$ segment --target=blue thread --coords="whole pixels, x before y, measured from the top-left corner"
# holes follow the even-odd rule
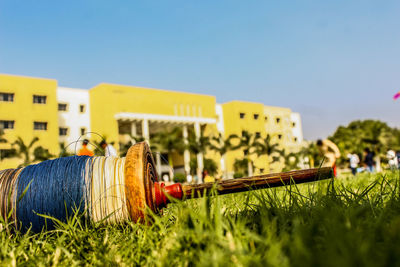
[[[91,163],[91,157],[85,156],[72,156],[45,161],[38,164],[25,167],[19,175],[18,179],[17,200],[18,200],[27,186],[31,183],[26,193],[17,204],[16,214],[18,221],[22,224],[22,229],[26,229],[32,226],[32,230],[36,232],[41,230],[43,226],[47,223],[47,229],[55,228],[53,222],[35,214],[36,213],[49,215],[62,221],[66,221],[67,216],[73,214],[74,210],[79,209],[79,212],[83,212],[86,204],[91,200],[88,197],[88,189],[90,186],[85,183],[85,169],[87,165],[90,168],[88,173],[91,173],[92,164],[87,164],[87,162]]]

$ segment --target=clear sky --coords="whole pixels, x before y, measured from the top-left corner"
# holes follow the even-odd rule
[[[89,88],[101,82],[105,82],[175,90],[215,95],[218,102],[237,100],[261,102],[268,105],[285,106],[302,114],[304,136],[309,139],[323,138],[333,133],[337,126],[346,124],[355,119],[378,118],[394,126],[400,126],[400,100],[393,102],[392,97],[400,88],[400,1],[325,1],[242,1],[192,1],[188,0],[148,1],[85,1],[34,1],[0,0],[0,72],[57,79],[60,86]]]

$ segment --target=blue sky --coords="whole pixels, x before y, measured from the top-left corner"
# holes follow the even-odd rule
[[[268,105],[285,106],[302,114],[304,136],[309,139],[323,138],[333,133],[337,126],[346,124],[355,119],[380,119],[394,126],[400,126],[399,114],[400,102],[393,101],[392,97],[400,88],[400,1],[218,1],[84,1],[32,1],[0,0],[0,73],[5,73],[52,78],[57,79],[61,86],[89,88],[101,82],[116,83],[216,95],[218,103],[236,100],[261,102]]]

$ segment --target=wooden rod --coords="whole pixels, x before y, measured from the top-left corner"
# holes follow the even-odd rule
[[[226,194],[247,191],[257,189],[276,187],[289,185],[292,179],[297,184],[327,179],[334,177],[332,168],[328,167],[318,168],[301,170],[278,173],[262,175],[250,177],[234,179],[223,180],[216,183],[208,183],[198,184],[182,185],[183,197],[187,199],[196,198],[203,196],[205,191],[210,191],[214,186],[218,194]]]

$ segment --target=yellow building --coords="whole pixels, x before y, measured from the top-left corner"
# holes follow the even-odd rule
[[[287,108],[267,106],[261,103],[234,101],[218,105],[214,96],[122,85],[102,83],[88,90],[58,87],[56,80],[0,74],[0,129],[4,130],[8,144],[0,144],[0,152],[4,154],[11,148],[11,144],[20,136],[27,145],[35,136],[40,139],[34,146],[41,146],[49,150],[52,155],[59,155],[59,143],[72,144],[67,147],[70,153],[80,148],[79,137],[83,135],[90,140],[99,142],[102,136],[120,152],[127,146],[134,143],[136,137],[142,137],[150,143],[153,134],[179,127],[182,131],[184,142],[188,143],[188,135],[193,134],[198,140],[202,136],[216,136],[220,133],[226,138],[233,134],[241,137],[246,131],[256,138],[264,138],[270,134],[272,143],[278,143],[280,148],[290,152],[298,150],[303,142],[300,115]],[[198,165],[196,172],[199,177],[204,166],[203,157],[216,161],[220,167],[218,176],[233,177],[235,161],[248,157],[254,168],[254,174],[279,171],[283,168],[282,161],[271,164],[271,157],[253,153],[238,149],[227,153],[221,159],[217,152],[209,151],[205,154],[190,155],[188,149],[181,154],[161,151],[164,155],[156,154],[157,171],[162,175],[171,175],[171,170],[163,158],[170,157],[175,172],[190,173],[190,160],[196,157]],[[8,159],[0,161],[0,169],[18,166],[22,160]],[[97,134],[85,134],[89,131]]]
[[[269,134],[271,138],[271,143],[278,143],[279,149],[288,152],[297,151],[300,147],[302,141],[302,137],[293,137],[293,126],[299,126],[300,122],[294,122],[293,118],[298,119],[292,116],[292,111],[288,108],[266,106],[260,103],[237,101],[233,101],[221,105],[222,107],[222,116],[220,115],[223,125],[223,130],[219,130],[224,133],[225,139],[232,135],[242,137],[245,131],[252,135],[252,143],[256,138],[265,139]],[[283,166],[283,160],[273,162],[272,156],[277,156],[277,152],[269,157],[265,155],[260,156],[254,153],[254,148],[250,153],[250,159],[254,166],[256,174],[267,172],[276,172],[281,170]],[[226,162],[228,177],[232,177],[235,171],[234,166],[235,161],[245,158],[248,152],[241,149],[230,152],[226,154]]]
[[[216,115],[215,110],[216,100],[214,96],[187,93],[112,84],[101,84],[90,89],[90,97],[91,131],[99,134],[105,137],[109,143],[114,142],[117,149],[119,143],[126,143],[130,141],[132,136],[143,136],[148,142],[152,134],[178,127],[182,128],[185,140],[187,141],[188,132],[192,129],[198,138],[203,134],[215,131]],[[184,155],[173,155],[174,169],[190,173],[190,156],[186,150]],[[160,155],[157,153],[157,166],[158,172],[162,175],[169,175],[169,169],[162,167]],[[203,154],[196,157],[199,165],[198,176],[202,170]]]
[[[4,137],[8,140],[8,144],[0,144],[1,153],[6,153],[11,148],[11,144],[20,136],[27,146],[36,136],[40,140],[32,147],[32,151],[37,146],[41,146],[46,149],[52,154],[57,155],[59,151],[58,136],[57,98],[56,100],[57,80],[37,78],[0,74],[0,127],[4,132]],[[20,159],[9,159],[0,161],[0,169],[11,167],[15,167],[20,163]]]

